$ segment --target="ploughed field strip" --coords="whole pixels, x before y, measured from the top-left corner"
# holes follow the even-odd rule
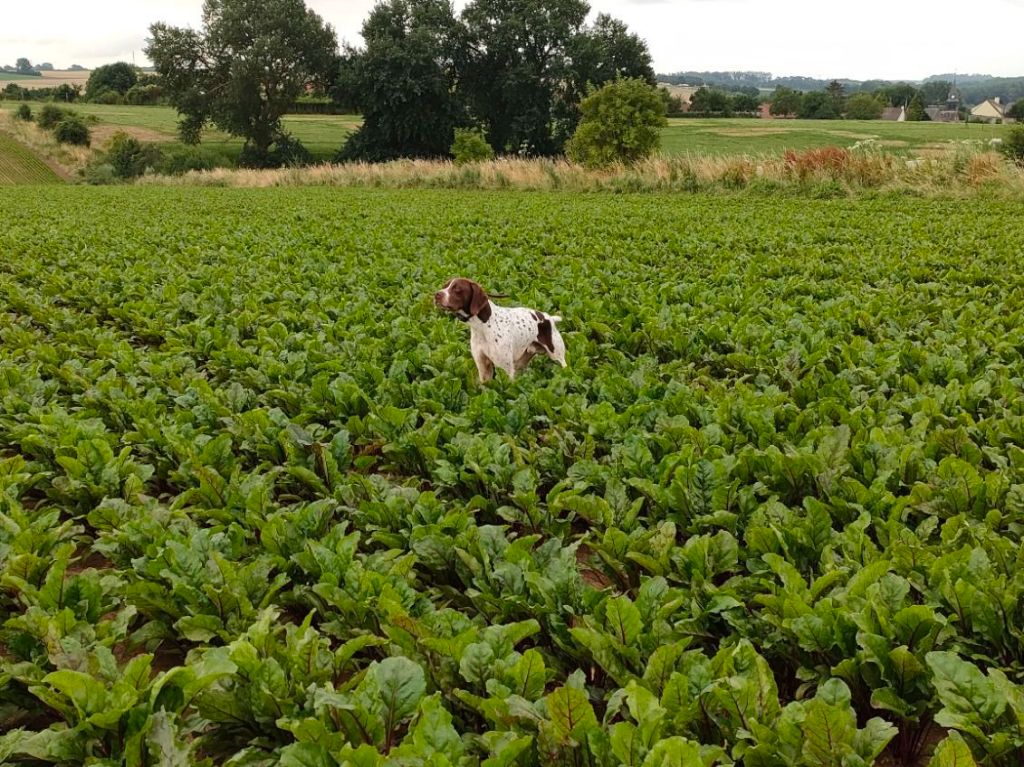
[[[0,132],[0,186],[27,184],[37,184],[60,183],[60,179],[47,164],[28,149],[2,132]]]
[[[26,188],[0,191],[0,566],[0,763],[79,763],[162,754],[178,763],[297,764],[853,765],[909,761],[937,745],[943,763],[1021,764],[1024,705],[1024,404],[1024,274],[1019,204],[979,199],[801,199],[373,191]],[[471,276],[507,300],[560,315],[569,368],[538,364],[480,386],[463,325],[433,308],[433,292],[455,274]]]

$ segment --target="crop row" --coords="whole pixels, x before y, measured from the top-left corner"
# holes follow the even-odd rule
[[[30,151],[4,134],[0,131],[0,185],[17,184],[51,183],[58,179],[48,166]]]

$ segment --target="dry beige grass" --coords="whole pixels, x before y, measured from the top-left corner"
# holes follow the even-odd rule
[[[756,188],[772,191],[791,189],[831,195],[852,194],[867,190],[890,191],[934,195],[971,195],[981,190],[993,194],[1024,197],[1024,171],[1007,162],[1000,154],[976,148],[956,148],[942,155],[909,161],[873,148],[862,150],[815,150],[782,157],[710,157],[704,156],[658,157],[633,165],[593,171],[559,160],[529,159],[503,159],[461,166],[445,161],[405,160],[379,164],[344,164],[261,171],[220,169],[174,177],[148,176],[137,182],[143,184],[249,187],[326,186],[374,188],[422,188],[544,190],[548,191],[679,192]]]

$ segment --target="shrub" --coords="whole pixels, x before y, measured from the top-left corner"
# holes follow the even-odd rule
[[[52,89],[48,89],[51,93],[51,98],[55,101],[69,103],[77,100],[81,94],[81,86],[77,85],[71,85],[67,83],[63,83]]]
[[[94,103],[108,105],[120,105],[124,103],[124,98],[117,91],[111,90],[104,90],[92,96],[89,100]]]
[[[278,138],[269,154],[269,159],[274,167],[299,167],[312,164],[313,159],[311,154],[300,141],[289,134],[284,134]]]
[[[31,121],[33,117],[32,111],[29,105],[23,103],[18,106],[15,112],[16,118],[25,121]]]
[[[106,153],[106,162],[111,166],[113,175],[120,179],[131,179],[143,175],[147,168],[157,167],[160,159],[160,149],[152,144],[144,144],[126,133],[118,132],[112,137]]]
[[[1010,159],[1020,166],[1024,166],[1024,125],[1013,127],[1008,134],[1001,145],[1000,150]]]
[[[313,160],[312,156],[299,140],[288,134],[283,134],[277,138],[265,156],[261,156],[251,145],[246,144],[239,155],[238,162],[239,167],[258,168],[298,167],[311,164]]]
[[[152,105],[159,104],[163,98],[163,88],[157,84],[137,84],[128,90],[125,96],[125,100],[128,104],[137,105]]]
[[[603,167],[619,162],[634,162],[648,157],[657,149],[660,139],[660,128],[667,124],[664,114],[665,105],[658,92],[643,80],[627,78],[616,80],[591,93],[581,103],[582,120],[567,145],[567,154],[571,160],[589,167]]]
[[[113,167],[108,162],[91,162],[82,170],[83,177],[86,183],[92,185],[105,185],[114,183],[119,179],[115,176]]]
[[[451,152],[454,158],[455,163],[460,165],[475,162],[480,162],[492,159],[494,155],[493,149],[479,129],[456,129],[454,140],[451,147]]]
[[[22,88],[12,81],[3,90],[3,97],[12,100],[24,100],[32,98],[32,93],[26,88]]]
[[[66,117],[68,113],[64,110],[52,104],[47,104],[40,109],[37,121],[39,127],[47,130],[51,130]]]
[[[215,160],[198,148],[193,146],[177,146],[164,150],[155,168],[157,173],[165,175],[181,175],[190,171],[210,170],[216,166]]]
[[[67,116],[57,124],[54,130],[54,135],[58,142],[79,146],[89,146],[91,138],[89,129],[85,122],[80,116],[71,114]]]

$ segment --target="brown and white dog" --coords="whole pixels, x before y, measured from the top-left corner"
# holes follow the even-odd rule
[[[502,307],[493,303],[480,285],[472,280],[460,277],[450,280],[434,297],[436,306],[455,315],[470,326],[470,347],[482,383],[492,380],[496,366],[505,371],[511,379],[528,365],[533,357],[542,353],[566,368],[565,345],[556,326],[561,317],[522,307]]]

